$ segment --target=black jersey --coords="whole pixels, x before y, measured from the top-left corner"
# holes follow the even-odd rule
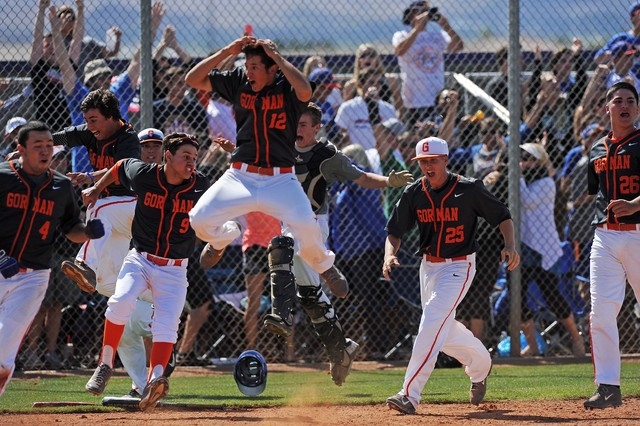
[[[172,185],[167,182],[165,173],[162,165],[145,163],[136,159],[126,159],[117,163],[117,170],[118,178],[121,184],[131,189],[138,197],[132,227],[132,245],[136,250],[167,258],[177,259],[188,258],[195,249],[195,231],[191,228],[188,213],[209,186],[209,180],[199,172],[194,172],[190,178],[179,185]]]
[[[596,194],[594,224],[613,223],[640,223],[640,212],[618,218],[606,211],[610,201],[618,199],[631,200],[640,195],[640,130],[636,130],[625,138],[614,141],[607,136],[595,142],[591,149],[588,170],[588,194]]]
[[[324,214],[328,212],[327,189],[332,183],[339,181],[354,181],[363,175],[364,171],[353,165],[348,157],[338,150],[333,144],[326,140],[322,140],[307,148],[300,148],[296,146],[296,164],[295,169],[297,177],[311,203],[314,214]]]
[[[508,208],[486,189],[482,181],[450,173],[447,182],[443,187],[436,190],[431,189],[428,182],[424,177],[407,187],[392,212],[386,227],[387,233],[400,238],[417,223],[420,235],[418,255],[427,254],[438,257],[449,258],[467,255],[477,251],[477,241],[478,217],[482,217],[492,226],[497,226],[503,221],[511,218]]]
[[[273,85],[267,86],[257,93],[252,91],[245,72],[241,67],[230,71],[212,70],[209,74],[211,86],[222,98],[232,103],[237,127],[236,147],[231,156],[231,162],[241,162],[262,167],[292,167],[295,163],[294,146],[298,120],[308,103],[298,99],[291,85],[280,72]]]
[[[69,127],[59,132],[53,134],[53,140],[56,145],[62,144],[70,147],[77,146],[85,146],[88,150],[90,162],[94,170],[99,170],[112,167],[118,160],[129,158],[140,159],[140,143],[136,133],[130,124],[125,123],[118,131],[107,140],[97,140],[85,124]],[[114,184],[107,187],[104,192],[104,196],[111,196],[134,195],[129,189],[118,184]]]
[[[80,211],[76,194],[69,179],[60,173],[51,169],[42,176],[34,177],[25,173],[17,160],[0,163],[0,229],[0,249],[4,249],[7,254],[17,259],[21,267],[36,269],[50,269],[56,233],[60,231],[65,235],[81,222],[79,217]]]

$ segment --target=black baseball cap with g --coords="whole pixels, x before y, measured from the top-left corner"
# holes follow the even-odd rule
[[[429,1],[417,1],[412,3],[411,3],[409,7],[404,10],[403,14],[402,23],[405,25],[411,25],[411,17],[414,12],[419,11],[423,11],[429,8]]]

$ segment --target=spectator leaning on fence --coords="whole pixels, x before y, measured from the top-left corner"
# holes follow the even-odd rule
[[[402,97],[405,113],[403,120],[409,128],[417,121],[424,120],[432,113],[437,93],[444,88],[445,81],[444,70],[444,52],[454,53],[461,51],[464,45],[462,40],[442,13],[430,7],[428,1],[417,1],[404,10],[402,24],[412,27],[409,31],[403,30],[396,32],[393,36],[392,41],[402,74]]]

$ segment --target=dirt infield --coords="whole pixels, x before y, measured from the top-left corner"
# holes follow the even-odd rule
[[[160,407],[149,413],[126,411],[63,414],[59,413],[5,414],[0,415],[1,425],[42,425],[57,424],[85,426],[90,423],[97,424],[131,425],[142,423],[153,425],[165,425],[174,422],[189,425],[209,425],[229,422],[236,425],[379,425],[402,424],[406,425],[423,424],[447,425],[451,424],[502,425],[578,424],[582,426],[621,425],[636,425],[640,423],[640,398],[623,398],[623,406],[615,409],[588,411],[583,409],[581,400],[555,401],[507,401],[491,402],[475,407],[469,404],[423,404],[419,406],[417,415],[407,416],[388,409],[384,403],[373,405],[282,406],[269,408],[219,408],[207,410],[178,410],[172,407]],[[271,371],[312,371],[323,367],[318,365],[296,365],[270,364]],[[188,376],[211,374],[211,370],[194,367],[176,369],[175,376]],[[369,362],[359,362],[353,367],[362,370],[379,370],[383,365]],[[33,374],[41,376],[43,372],[18,374],[20,378],[27,378]],[[403,364],[394,365],[384,364],[385,368],[404,368]],[[66,374],[61,372],[51,372],[52,377]]]
[[[599,425],[637,425],[639,421],[640,398],[625,398],[622,408],[595,411],[587,411],[582,408],[582,401],[545,401],[535,402],[519,401],[482,404],[478,407],[462,404],[420,405],[417,415],[408,416],[389,410],[384,404],[364,406],[324,406],[320,407],[296,406],[234,410],[190,411],[171,411],[160,407],[151,413],[127,412],[68,414],[39,414],[1,415],[3,425],[42,425],[57,424],[85,426],[90,423],[97,424],[131,425],[143,423],[151,425],[165,425],[173,422],[192,425],[204,425],[230,422],[235,425],[348,425],[434,424],[443,425],[449,424],[502,425],[578,424],[582,426]]]

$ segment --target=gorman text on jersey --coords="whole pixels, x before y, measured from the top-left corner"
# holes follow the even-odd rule
[[[261,110],[271,110],[280,109],[284,108],[284,94],[274,94],[273,95],[269,95],[262,98],[262,103]],[[240,96],[240,104],[243,108],[248,109],[253,109],[256,99],[256,95],[242,93]]]
[[[599,173],[608,170],[612,170],[614,169],[619,170],[630,169],[631,158],[630,155],[616,155],[618,156],[610,157],[611,160],[614,160],[609,163],[609,165],[606,157],[599,158],[594,161],[594,166],[596,173]]]
[[[146,193],[144,199],[144,205],[151,208],[164,209],[166,197],[162,195],[154,194],[150,193]],[[174,199],[172,202],[172,213],[188,213],[193,207],[195,203],[194,200],[185,200]]]
[[[444,207],[446,208],[428,209],[416,209],[417,217],[419,222],[423,223],[427,223],[445,221],[458,221],[459,214],[458,213],[458,207]]]
[[[6,208],[28,209],[29,198],[26,194],[12,193],[8,193],[6,199]],[[54,215],[53,214],[55,203],[53,200],[49,200],[37,198],[35,198],[32,209],[33,212],[50,216]]]

